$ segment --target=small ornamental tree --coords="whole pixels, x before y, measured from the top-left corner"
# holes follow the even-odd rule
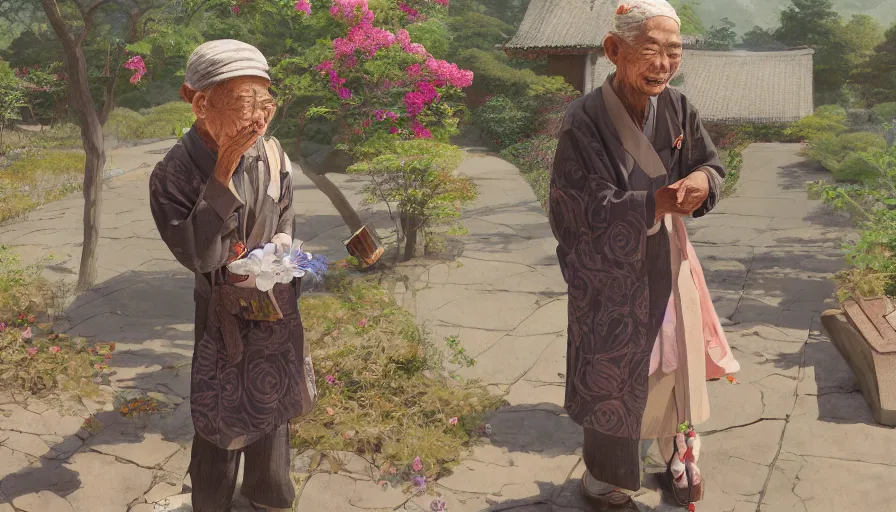
[[[349,150],[362,149],[365,142],[376,135],[389,134],[401,139],[434,138],[444,141],[456,131],[457,111],[451,100],[461,100],[461,89],[472,85],[473,74],[451,63],[434,58],[423,45],[413,42],[407,28],[397,28],[394,32],[374,24],[376,17],[369,7],[367,0],[333,0],[328,14],[344,26],[344,36],[333,39],[329,50],[313,68],[319,75],[324,92],[324,105],[310,106],[305,110],[303,118],[325,117],[338,122],[337,142],[346,144]],[[446,0],[406,0],[396,4],[401,15],[395,23],[414,23],[425,19],[426,9],[448,4]],[[310,9],[307,2],[300,1],[295,8]],[[281,63],[281,69],[295,63],[285,58]],[[384,18],[396,18],[394,12]],[[302,91],[286,91],[295,95]]]
[[[308,177],[330,198],[352,233],[361,227],[360,218],[339,190],[321,174],[329,170],[344,170],[353,161],[369,161],[389,148],[387,141],[430,139],[445,142],[456,132],[463,89],[472,84],[473,74],[451,63],[433,57],[423,45],[412,40],[413,25],[421,23],[447,5],[447,0],[426,0],[380,1],[377,15],[371,10],[367,0],[331,0],[329,10],[312,9],[310,2],[301,0],[295,4],[295,11],[305,16],[304,23],[309,31],[330,36],[321,39],[311,48],[296,43],[293,53],[276,59],[272,73],[283,110],[298,119],[298,146],[305,129],[313,121],[325,121],[335,129],[329,142],[347,158],[334,158],[313,164],[324,172],[307,169],[309,163],[300,159]],[[337,160],[345,165],[332,164]]]
[[[408,260],[416,256],[418,234],[426,229],[459,217],[461,204],[476,198],[475,184],[467,177],[457,175],[454,171],[462,159],[462,151],[455,146],[428,140],[418,139],[394,143],[388,153],[350,167],[349,173],[365,174],[370,180],[370,184],[364,188],[367,203],[384,202],[396,223],[399,245],[404,241],[403,259]]]

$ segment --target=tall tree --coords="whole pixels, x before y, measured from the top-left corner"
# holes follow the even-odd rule
[[[751,30],[747,31],[743,36],[741,46],[747,49],[757,51],[762,51],[779,50],[787,47],[776,39],[774,30],[765,29],[755,25]]]
[[[883,27],[877,19],[867,14],[855,14],[843,27],[841,36],[848,50],[848,57],[853,65],[861,64],[874,54],[875,48],[885,41],[885,31]]]
[[[896,24],[885,33],[885,41],[876,47],[869,59],[853,72],[851,82],[857,86],[860,97],[869,105],[896,101]]]
[[[84,238],[77,286],[79,290],[87,289],[95,282],[97,274],[97,252],[100,222],[103,176],[106,158],[104,140],[98,111],[90,90],[87,61],[83,45],[92,28],[97,11],[109,0],[94,0],[90,3],[74,1],[77,14],[71,22],[65,19],[57,0],[40,0],[41,6],[63,49],[68,77],[68,89],[71,105],[77,114],[86,158],[83,192],[85,202],[83,220]]]
[[[792,0],[792,4],[782,11],[780,17],[781,24],[776,33],[776,39],[787,46],[809,46],[815,50],[814,63],[815,104],[838,103],[844,100],[843,89],[851,69],[850,61],[846,58],[848,48],[843,38],[843,23],[839,14],[835,11],[831,0]]]
[[[730,50],[736,45],[738,37],[734,30],[735,24],[726,18],[722,18],[720,26],[712,26],[708,32],[704,43],[707,48],[717,50]]]

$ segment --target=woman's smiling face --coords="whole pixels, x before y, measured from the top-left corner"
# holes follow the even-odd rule
[[[619,45],[617,49],[608,48],[608,55],[617,66],[617,78],[626,89],[647,96],[656,96],[663,92],[680,67],[682,51],[682,43],[679,24],[672,19],[664,16],[659,16],[649,19],[644,23],[641,32],[630,42],[618,36],[614,36],[614,43]]]

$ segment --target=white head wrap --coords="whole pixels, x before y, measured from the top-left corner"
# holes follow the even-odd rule
[[[633,39],[640,31],[644,22],[655,17],[664,16],[673,19],[680,27],[681,21],[674,8],[665,0],[620,0],[614,20],[614,32],[627,40]]]
[[[188,60],[184,81],[185,85],[196,91],[203,91],[218,83],[231,78],[246,76],[255,76],[271,80],[268,72],[269,66],[265,57],[256,47],[240,41],[227,39],[206,42],[197,47],[191,55]]]

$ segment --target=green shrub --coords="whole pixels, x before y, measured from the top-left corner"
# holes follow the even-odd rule
[[[857,153],[887,148],[887,142],[881,135],[871,132],[855,132],[838,135],[819,135],[810,142],[807,153],[809,157],[818,162],[824,167],[832,172],[838,181],[860,181],[866,173],[874,173],[874,169],[862,159],[853,156]]]
[[[104,134],[113,136],[120,140],[136,140],[136,132],[144,120],[143,116],[137,112],[126,108],[118,107],[111,112],[107,121],[103,128]]]
[[[108,135],[113,135],[122,141],[137,141],[151,139],[162,139],[180,136],[185,128],[189,128],[195,120],[191,105],[185,102],[171,102],[139,112],[119,107],[112,111],[103,131]]]
[[[799,140],[811,142],[815,139],[826,136],[835,136],[843,133],[848,130],[846,110],[841,107],[835,105],[821,106],[817,109],[815,114],[808,116],[794,123],[785,133],[789,136]]]
[[[532,188],[540,204],[546,208],[548,198],[550,177],[552,170],[554,157],[558,143],[557,138],[549,135],[540,135],[511,146],[501,152],[501,157],[516,166]]]
[[[880,123],[891,123],[896,117],[896,102],[888,102],[875,105],[872,109],[876,121]]]
[[[533,134],[535,130],[535,116],[534,107],[522,108],[505,96],[499,95],[488,99],[482,106],[475,110],[473,116],[474,122],[486,132],[497,146],[504,147],[518,143]]]
[[[463,157],[462,151],[455,146],[424,139],[394,142],[390,145],[384,143],[375,151],[368,150],[368,156],[379,155],[369,160],[364,160],[349,167],[347,173],[367,175],[370,183],[362,189],[365,194],[365,202],[369,204],[381,202],[387,205],[394,221],[401,226],[401,235],[405,239],[404,260],[416,257],[417,234],[422,231],[424,235],[428,229],[460,216],[460,206],[476,197],[476,186],[469,177],[458,175],[455,171]]]
[[[835,276],[839,287],[838,293],[841,300],[858,297],[869,297],[884,294],[896,297],[896,191],[896,147],[886,147],[852,155],[853,159],[863,158],[871,172],[864,172],[861,183],[833,184],[818,182],[808,184],[810,197],[823,200],[835,208],[849,212],[857,222],[859,229],[859,240],[844,245],[844,252],[849,267]]]
[[[474,72],[474,87],[478,87],[485,91],[501,94],[510,98],[518,98],[548,94],[571,93],[572,87],[561,77],[539,75],[529,69],[517,69],[508,64],[509,60],[504,54],[474,49],[470,49],[460,53],[457,58],[457,65]]]
[[[416,323],[414,316],[395,302],[390,292],[377,282],[377,275],[361,279],[349,279],[338,274],[338,262],[327,275],[327,293],[303,294],[301,304],[305,319],[306,342],[312,351],[319,390],[318,402],[311,413],[294,421],[292,427],[292,446],[302,451],[309,449],[320,451],[353,451],[365,455],[379,467],[401,468],[416,458],[420,458],[427,477],[435,477],[443,466],[451,464],[484,427],[483,415],[502,403],[479,382],[451,378],[444,367],[443,347],[456,354],[460,351],[456,338],[447,340],[447,345],[437,346]],[[390,472],[385,470],[384,482],[391,479]]]
[[[191,104],[181,101],[168,103],[154,107],[145,112],[142,129],[137,131],[139,139],[147,139],[176,137],[180,136],[183,130],[191,127],[195,119]]]

